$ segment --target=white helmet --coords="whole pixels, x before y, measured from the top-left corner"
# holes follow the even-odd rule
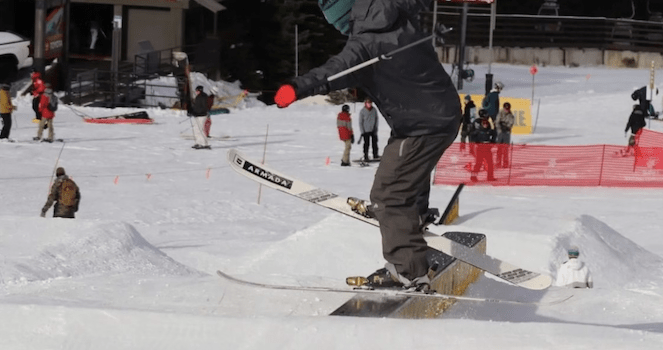
[[[503,83],[498,81],[494,84],[496,89],[500,91],[504,88],[504,84]]]

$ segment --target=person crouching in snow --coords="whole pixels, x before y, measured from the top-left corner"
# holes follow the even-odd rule
[[[338,114],[337,121],[337,126],[340,140],[344,142],[345,146],[342,159],[341,166],[350,166],[350,156],[351,146],[354,141],[354,136],[352,126],[352,122],[350,112],[350,107],[347,105],[342,105],[342,111]]]
[[[196,96],[189,112],[191,119],[192,128],[195,144],[191,148],[198,149],[211,149],[204,132],[205,124],[209,115],[208,102],[208,95],[203,90],[203,86],[197,86],[195,90]]]
[[[55,202],[53,217],[66,218],[75,218],[75,214],[78,210],[81,197],[79,189],[75,182],[66,175],[64,168],[58,167],[56,171],[56,179],[53,184],[47,200],[41,211],[41,217],[45,217],[46,213]]]
[[[593,288],[593,281],[588,267],[578,259],[579,255],[579,249],[576,247],[572,247],[567,251],[569,260],[563,264],[559,268],[555,285],[558,286],[572,288]]]

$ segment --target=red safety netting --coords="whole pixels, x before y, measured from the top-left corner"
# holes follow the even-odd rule
[[[509,155],[509,166],[505,168],[494,168],[495,181],[487,181],[486,165],[479,171],[477,184],[488,184],[502,186],[524,186],[528,185],[547,186],[603,186],[626,187],[663,187],[663,147],[637,147],[627,148],[623,146],[607,145],[566,146],[526,145],[492,145],[492,154],[495,161],[498,147],[503,147]],[[469,143],[463,152],[459,143],[454,143],[445,153],[437,165],[433,183],[455,185],[460,183],[473,184],[470,179],[472,167],[476,164],[475,158],[469,151]],[[663,141],[663,134],[647,131],[642,134],[640,142],[646,139],[646,144],[658,137]]]
[[[643,128],[640,132],[638,139],[638,145],[642,147],[663,147],[663,133],[658,132]]]

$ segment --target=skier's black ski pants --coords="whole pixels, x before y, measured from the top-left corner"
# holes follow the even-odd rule
[[[428,265],[426,258],[427,245],[422,232],[423,220],[428,211],[431,173],[445,150],[452,144],[458,133],[459,127],[457,122],[449,129],[454,131],[449,133],[400,138],[392,136],[384,150],[374,181],[370,196],[373,211],[380,224],[380,229],[382,236],[383,256],[389,262],[395,265],[398,273],[411,280],[427,273]]]

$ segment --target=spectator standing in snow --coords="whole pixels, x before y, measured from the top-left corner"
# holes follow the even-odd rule
[[[46,202],[41,211],[41,217],[45,217],[46,213],[55,202],[53,217],[68,218],[75,218],[75,214],[78,210],[81,197],[79,189],[75,182],[66,175],[64,168],[58,167],[56,171],[56,179],[52,186]]]
[[[568,250],[568,261],[561,265],[558,271],[556,282],[556,286],[572,288],[593,288],[593,281],[589,269],[583,262],[578,259],[579,255],[579,250],[577,247],[573,247]]]
[[[470,136],[470,141],[475,144],[475,150],[476,162],[472,170],[470,179],[473,183],[478,181],[477,176],[483,164],[485,164],[487,175],[487,181],[495,181],[494,174],[494,170],[492,154],[492,148],[496,134],[489,116],[485,110],[482,108],[479,112],[479,118],[475,123],[474,130]]]
[[[499,97],[500,93],[504,87],[503,83],[499,82],[496,82],[493,89],[485,96],[482,102],[482,108],[486,110],[493,123],[495,122],[499,109],[500,104]]]
[[[378,150],[378,123],[377,110],[372,105],[370,98],[366,98],[364,102],[364,107],[360,112],[359,124],[361,136],[361,138],[358,143],[363,140],[364,144],[363,148],[364,158],[365,162],[369,160],[368,156],[369,146],[369,142],[372,147],[373,159],[379,159]]]
[[[460,150],[463,151],[465,150],[465,144],[468,137],[474,129],[474,122],[477,117],[476,112],[477,114],[476,105],[469,94],[464,97],[465,103],[463,117],[461,127],[461,139]],[[470,143],[470,153],[473,154],[474,152],[474,147],[472,143]]]
[[[643,128],[646,126],[645,115],[646,113],[641,109],[641,105],[634,104],[625,129],[625,137],[629,129],[631,129],[631,134],[628,141],[628,146],[625,154],[629,154],[630,150],[634,147],[637,146],[638,140]]]
[[[343,105],[342,110],[337,117],[337,126],[340,140],[343,141],[345,146],[342,158],[341,166],[350,166],[350,156],[351,146],[354,141],[354,136],[352,126],[352,122],[350,112],[350,107],[347,105]]]
[[[11,113],[15,108],[12,104],[10,92],[10,86],[5,84],[0,85],[0,116],[2,120],[3,126],[0,132],[0,139],[9,139],[10,130],[12,125],[12,117]]]
[[[191,148],[198,149],[211,149],[204,131],[206,121],[209,116],[208,99],[208,95],[203,90],[203,86],[197,86],[195,90],[196,96],[189,112],[195,144]]]
[[[429,266],[425,255],[429,249],[423,237],[422,228],[429,213],[430,175],[445,150],[452,144],[458,133],[462,115],[459,96],[449,76],[441,65],[430,40],[425,40],[375,64],[348,73],[348,69],[426,38],[418,19],[421,11],[428,11],[433,0],[317,0],[326,20],[349,38],[342,51],[320,66],[280,87],[275,96],[275,102],[280,107],[286,107],[297,99],[352,87],[361,88],[374,103],[391,128],[391,135],[385,148],[375,175],[369,203],[362,201],[352,206],[355,211],[376,218],[380,224],[383,255],[388,263],[369,277],[372,287],[398,286],[426,291],[430,287]],[[337,76],[330,82],[327,78],[342,72],[346,75]]]
[[[515,118],[511,111],[511,106],[509,102],[505,102],[502,109],[499,112],[496,119],[496,128],[497,136],[496,140],[497,146],[497,155],[496,168],[509,168],[509,154],[511,139],[511,133],[515,120]]]
[[[41,118],[39,122],[38,131],[38,135],[32,139],[37,141],[42,139],[43,131],[48,126],[48,137],[42,140],[45,142],[53,142],[54,136],[54,129],[53,120],[55,116],[55,110],[53,110],[51,102],[52,99],[56,99],[57,97],[53,95],[53,92],[49,84],[47,84],[44,93],[40,94],[38,108]]]

